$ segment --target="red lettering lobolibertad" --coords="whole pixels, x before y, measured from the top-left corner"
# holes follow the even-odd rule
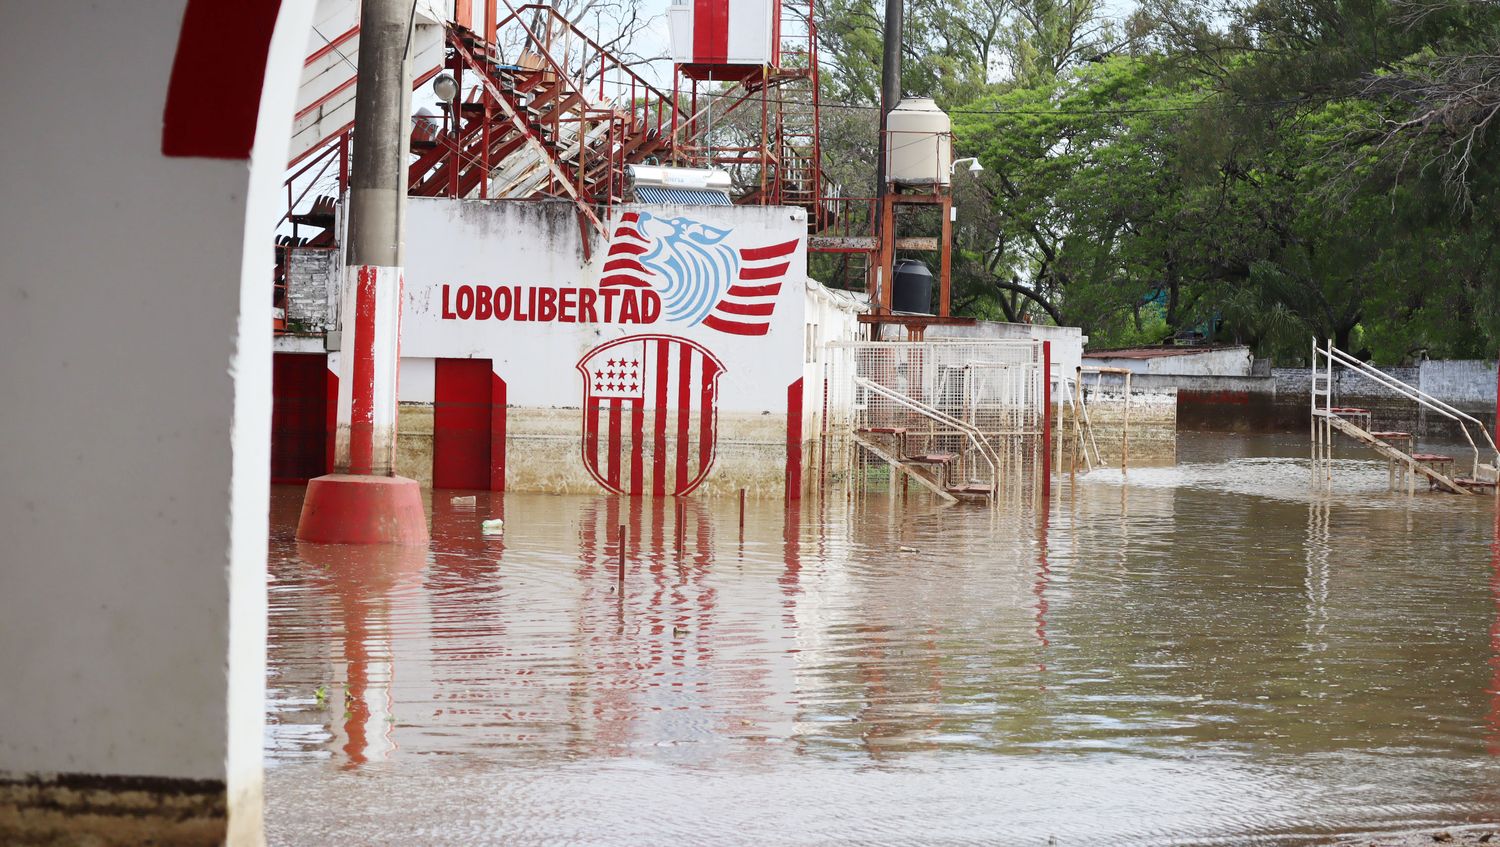
[[[659,294],[649,288],[560,288],[541,286],[515,286],[453,285],[443,284],[441,288],[441,319],[446,320],[485,320],[578,323],[652,324],[658,321],[663,311]]]

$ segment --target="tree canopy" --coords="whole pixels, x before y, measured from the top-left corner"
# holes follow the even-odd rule
[[[956,181],[954,304],[964,313],[987,318],[1060,322],[1082,326],[1097,347],[1164,343],[1184,333],[1252,345],[1258,354],[1297,359],[1315,336],[1384,363],[1430,357],[1489,357],[1500,344],[1500,271],[1492,255],[1500,230],[1500,155],[1490,129],[1500,111],[1500,4],[1486,0],[1267,0],[1233,6],[1182,0],[1146,0],[1124,19],[1110,19],[1099,0],[909,0],[904,83],[908,92],[933,96],[954,118],[955,156],[978,156],[986,171]],[[849,108],[826,110],[824,148],[831,162],[868,163],[874,143],[882,9],[872,0],[821,0],[824,99]]]

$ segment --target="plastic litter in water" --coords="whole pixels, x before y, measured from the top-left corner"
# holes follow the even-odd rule
[[[498,518],[484,520],[481,524],[481,529],[484,534],[497,534],[503,531],[503,520]]]

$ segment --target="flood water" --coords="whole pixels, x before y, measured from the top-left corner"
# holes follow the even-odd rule
[[[615,845],[1308,844],[1348,834],[1500,820],[1500,546],[1493,498],[1386,493],[1386,466],[1351,449],[1336,463],[1331,492],[1313,493],[1305,436],[1181,435],[1177,466],[1096,472],[1058,487],[1044,516],[839,495],[786,513],[780,502],[750,502],[742,532],[735,499],[671,502],[521,495],[452,502],[462,491],[435,494],[431,550],[400,552],[299,545],[292,538],[302,489],[276,488],[272,506],[267,822],[270,844]],[[504,535],[482,536],[480,520],[504,514]],[[626,525],[626,572],[620,589],[616,537]]]

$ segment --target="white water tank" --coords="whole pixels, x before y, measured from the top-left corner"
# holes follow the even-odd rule
[[[887,115],[887,181],[897,184],[915,186],[946,186],[950,183],[951,149],[951,122],[949,116],[939,108],[931,98],[909,97],[904,99]]]

